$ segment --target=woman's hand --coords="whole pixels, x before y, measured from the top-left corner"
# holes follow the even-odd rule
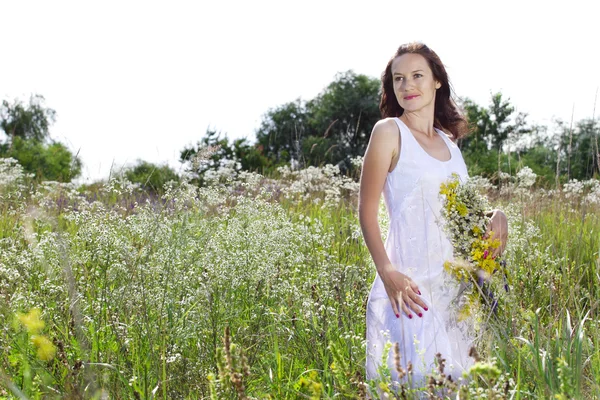
[[[507,245],[508,231],[508,223],[506,215],[500,210],[496,209],[491,211],[487,213],[487,216],[492,218],[488,226],[484,237],[488,236],[490,231],[494,233],[492,239],[496,239],[500,240],[500,245],[494,250],[492,254],[494,258],[502,254]]]
[[[410,318],[412,318],[411,310],[420,317],[422,317],[422,312],[421,308],[427,311],[428,309],[426,305],[419,297],[421,294],[417,285],[410,277],[397,271],[392,266],[379,274],[381,278],[392,306],[394,312],[397,318],[399,318],[401,309]]]

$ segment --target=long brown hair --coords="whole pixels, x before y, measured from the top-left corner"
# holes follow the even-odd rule
[[[399,117],[403,114],[404,110],[399,104],[394,91],[391,68],[393,60],[397,57],[407,53],[420,54],[426,59],[433,74],[435,80],[441,83],[441,87],[437,89],[434,108],[434,127],[446,131],[452,135],[455,141],[463,137],[468,134],[468,124],[466,118],[460,113],[456,104],[453,98],[453,93],[446,70],[440,59],[436,53],[424,44],[420,42],[412,42],[400,46],[394,55],[389,61],[382,75],[382,93],[379,107],[383,118],[394,117]]]

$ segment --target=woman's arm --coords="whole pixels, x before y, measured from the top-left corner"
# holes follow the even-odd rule
[[[374,126],[363,161],[360,183],[358,212],[364,239],[373,259],[379,275],[391,266],[381,238],[381,233],[378,221],[378,213],[382,190],[393,158],[398,153],[398,133],[391,124],[392,120],[381,120]]]
[[[422,318],[421,306],[426,311],[428,306],[419,298],[420,292],[417,285],[408,276],[397,271],[390,261],[381,238],[381,233],[378,221],[378,212],[381,195],[385,181],[393,159],[399,152],[399,133],[394,121],[388,119],[380,121],[375,125],[364,157],[360,183],[359,200],[359,218],[365,242],[374,261],[378,273],[383,283],[396,316],[399,317],[400,310],[404,311],[408,317],[413,318],[410,309]]]

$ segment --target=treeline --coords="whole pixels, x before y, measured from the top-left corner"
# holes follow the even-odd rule
[[[315,98],[308,101],[297,100],[272,108],[266,112],[256,133],[256,143],[250,143],[245,138],[230,142],[226,136],[214,130],[207,130],[206,135],[194,146],[184,149],[181,154],[181,162],[187,163],[188,168],[197,171],[198,167],[191,162],[199,151],[209,148],[220,149],[199,170],[199,179],[206,170],[219,168],[225,159],[235,161],[240,169],[256,171],[266,174],[272,173],[278,166],[287,165],[297,168],[313,165],[335,164],[343,171],[351,170],[351,159],[364,154],[374,124],[381,118],[379,110],[380,83],[378,79],[348,71],[340,74]],[[597,176],[600,167],[598,145],[599,123],[592,118],[580,120],[572,125],[557,119],[552,127],[529,123],[527,113],[515,112],[515,107],[500,93],[494,93],[487,106],[481,106],[467,98],[459,100],[459,105],[468,119],[472,133],[458,142],[471,175],[483,175],[494,181],[498,180],[501,173],[513,174],[524,166],[528,166],[539,176],[541,185],[553,185],[573,179],[586,180]]]
[[[374,124],[381,118],[379,110],[380,80],[348,71],[338,75],[316,98],[306,101],[300,99],[272,108],[266,112],[252,142],[245,138],[230,141],[226,134],[211,129],[195,144],[182,149],[179,160],[200,185],[208,172],[228,168],[234,171],[245,170],[270,175],[280,166],[287,165],[296,168],[334,164],[343,172],[351,170],[351,159],[364,154]],[[513,174],[523,166],[529,166],[541,179],[540,184],[549,186],[572,179],[585,180],[598,176],[600,164],[598,145],[599,123],[592,118],[580,120],[571,124],[557,119],[551,127],[529,123],[527,114],[518,112],[501,93],[494,93],[487,106],[481,106],[466,98],[458,102],[470,124],[471,134],[458,142],[471,175],[485,175],[493,181],[499,179],[501,173]],[[81,161],[62,144],[49,139],[49,129],[55,118],[55,111],[44,107],[42,96],[32,96],[28,104],[16,100],[12,103],[4,100],[0,111],[0,127],[7,136],[0,144],[0,156],[16,158],[26,170],[36,175],[37,179],[69,181],[81,173]],[[166,165],[155,165],[141,160],[125,169],[124,173],[128,179],[154,190],[160,189],[166,181],[179,179],[178,175]]]
[[[11,102],[3,100],[0,110],[0,128],[6,136],[0,143],[0,158],[14,158],[21,164],[26,171],[32,174],[39,180],[45,180],[67,182],[80,175],[82,165],[81,160],[68,149],[65,145],[50,138],[50,126],[55,122],[56,112],[44,106],[44,97],[39,95],[32,95],[27,104],[18,99]]]

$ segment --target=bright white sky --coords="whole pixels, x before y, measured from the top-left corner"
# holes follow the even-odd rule
[[[347,1],[144,1],[0,1],[0,35],[2,39],[0,69],[0,100],[26,99],[35,92],[45,97],[47,106],[57,111],[57,122],[51,129],[52,137],[65,143],[85,161],[83,182],[106,177],[112,164],[121,165],[140,159],[168,164],[179,170],[179,150],[199,140],[209,126],[228,134],[230,139],[244,137],[253,140],[262,116],[268,109],[298,98],[311,99],[332,81],[336,73],[350,69],[377,78],[399,44],[420,39],[436,51],[446,66],[457,94],[487,106],[491,92],[501,91],[519,110],[530,114],[530,121],[550,125],[553,116],[569,121],[574,104],[574,120],[592,117],[595,95],[600,83],[600,54],[598,50],[600,2],[587,0],[553,1]]]

